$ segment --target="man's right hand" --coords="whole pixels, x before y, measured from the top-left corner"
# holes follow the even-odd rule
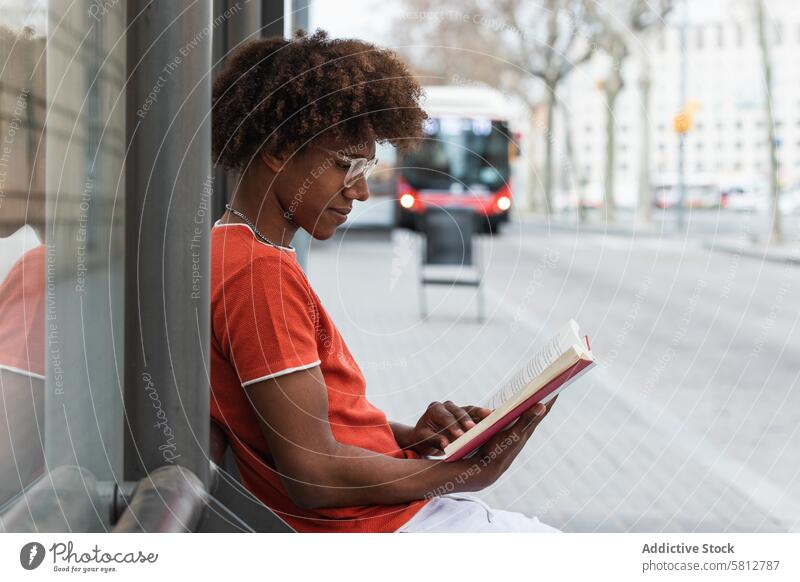
[[[480,447],[477,453],[468,459],[462,461],[471,467],[477,465],[480,471],[470,477],[476,481],[468,488],[472,490],[480,490],[493,484],[510,466],[543,419],[548,415],[558,396],[554,396],[546,405],[538,403],[521,415],[511,427],[496,434]]]

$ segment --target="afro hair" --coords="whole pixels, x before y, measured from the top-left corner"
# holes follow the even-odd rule
[[[420,137],[426,115],[419,105],[421,88],[406,66],[392,51],[356,39],[331,39],[326,32],[318,29],[311,37],[299,29],[291,41],[278,37],[258,39],[244,44],[229,55],[221,72],[213,83],[212,138],[214,163],[230,170],[242,170],[261,149],[279,157],[293,154],[324,132],[335,139],[354,144],[372,140],[380,143],[388,142],[402,150],[410,148]]]

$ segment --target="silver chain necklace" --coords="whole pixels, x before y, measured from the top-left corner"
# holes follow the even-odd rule
[[[233,208],[229,203],[225,205],[226,210],[230,212],[245,221],[245,222],[259,238],[269,245],[282,249],[295,250],[293,246],[289,245],[285,247],[274,242],[261,233],[255,225],[249,218],[239,211]]]

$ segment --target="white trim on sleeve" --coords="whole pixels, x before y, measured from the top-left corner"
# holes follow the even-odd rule
[[[10,366],[0,364],[0,370],[6,370],[15,373],[31,377],[36,379],[45,380],[45,376],[26,370]]]
[[[277,377],[301,370],[308,369],[320,364],[321,360],[319,359],[312,363],[285,369],[275,373],[270,374],[241,383],[241,387],[246,387],[255,383],[265,380]]]

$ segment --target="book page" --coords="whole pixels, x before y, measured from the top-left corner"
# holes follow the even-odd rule
[[[485,418],[474,427],[449,444],[445,449],[444,456],[451,455],[465,446],[469,446],[469,443],[502,419],[505,415],[528,398],[540,388],[544,386],[579,361],[580,357],[574,349],[570,349],[540,375],[535,378],[530,384],[538,386],[531,391],[525,390],[519,392],[508,399],[495,408],[490,415]],[[584,371],[594,365],[593,360],[584,370],[570,378],[557,389],[555,393],[582,375]]]
[[[576,325],[572,319],[557,335],[550,339],[540,351],[507,383],[492,395],[488,400],[486,406],[495,409],[520,392],[535,378],[542,373],[558,359],[573,342],[571,336],[575,335]]]

